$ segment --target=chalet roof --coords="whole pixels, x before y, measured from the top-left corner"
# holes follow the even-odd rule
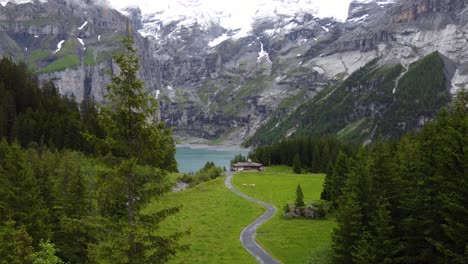
[[[232,165],[234,167],[261,167],[262,165],[261,163],[249,162],[239,162]]]

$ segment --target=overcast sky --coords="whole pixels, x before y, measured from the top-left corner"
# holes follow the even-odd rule
[[[209,8],[213,10],[225,13],[228,11],[232,18],[233,19],[245,19],[245,17],[250,15],[249,12],[255,12],[259,7],[271,4],[274,5],[274,2],[279,0],[177,0],[183,2],[187,6],[193,6],[196,8]],[[352,0],[283,0],[283,2],[290,2],[290,5],[298,5],[305,8],[319,6],[319,17],[332,16],[338,19],[342,20],[346,19],[349,4]],[[139,5],[143,13],[151,13],[157,11],[161,11],[165,9],[170,5],[173,10],[176,0],[135,0],[131,1],[127,0],[107,0],[116,8],[120,8],[132,5]]]

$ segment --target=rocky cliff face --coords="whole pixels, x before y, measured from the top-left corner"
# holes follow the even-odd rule
[[[44,79],[52,79],[59,87],[62,93],[73,94],[80,100],[93,96],[101,101],[108,79],[104,70],[115,68],[109,56],[119,50],[119,39],[130,25],[142,57],[141,77],[161,102],[161,118],[174,128],[177,135],[184,141],[242,142],[273,118],[284,118],[302,104],[311,100],[326,87],[339,84],[359,68],[376,59],[379,65],[402,65],[401,77],[408,69],[410,64],[437,50],[452,67],[447,67],[447,88],[454,92],[468,83],[468,35],[468,11],[464,0],[356,0],[351,3],[346,21],[340,22],[330,18],[317,18],[312,10],[293,9],[287,12],[276,8],[261,10],[247,29],[243,28],[235,29],[226,27],[217,18],[202,21],[201,16],[166,19],[163,13],[143,14],[137,8],[129,8],[119,12],[93,1],[79,1],[50,0],[43,3],[37,2],[18,5],[9,3],[0,7],[0,53],[18,59],[22,59]],[[360,112],[357,105],[353,112]]]
[[[89,1],[85,2],[57,0],[50,0],[43,3],[39,2],[19,4],[8,3],[4,6],[0,5],[0,54],[24,61],[35,71],[39,74],[41,79],[54,81],[63,94],[74,94],[79,101],[89,96],[94,96],[99,100],[101,99],[108,79],[103,70],[113,68],[110,55],[119,49],[119,39],[125,34],[128,22],[126,17],[119,12],[97,2]]]

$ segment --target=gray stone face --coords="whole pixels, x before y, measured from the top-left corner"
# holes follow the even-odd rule
[[[402,63],[405,67],[437,49],[452,65],[448,85],[454,93],[468,82],[468,34],[468,12],[465,0],[414,0],[388,1],[352,2],[348,14],[348,20],[342,23],[331,19],[318,19],[307,13],[265,18],[255,21],[249,34],[237,37],[238,32],[226,29],[216,23],[207,26],[180,20],[169,23],[158,20],[158,16],[142,16],[139,9],[126,9],[128,16],[98,4],[78,5],[60,0],[50,0],[45,3],[0,6],[0,54],[19,60],[23,59],[40,73],[40,79],[54,81],[63,94],[74,94],[79,101],[91,96],[102,102],[108,80],[105,70],[116,71],[110,56],[120,50],[119,38],[130,28],[142,58],[140,76],[145,82],[146,88],[160,100],[160,118],[173,127],[177,137],[186,142],[201,142],[210,141],[239,143],[250,136],[270,118],[291,112],[329,85],[339,82],[373,59],[379,58],[381,64]],[[385,111],[385,105],[370,104],[367,108],[356,108],[350,115],[378,114]],[[43,70],[61,58],[66,66]],[[63,47],[56,53],[58,42],[65,40]],[[224,41],[214,41],[223,36],[227,36]]]

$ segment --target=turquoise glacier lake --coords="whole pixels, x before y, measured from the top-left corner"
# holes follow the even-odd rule
[[[218,166],[222,168],[225,167],[228,171],[230,168],[230,162],[234,157],[236,155],[241,154],[245,156],[248,154],[248,150],[231,150],[227,151],[221,150],[199,149],[193,149],[185,147],[177,147],[175,157],[177,161],[178,165],[179,172],[184,173],[195,172],[201,169],[208,161],[213,161],[217,167]]]

